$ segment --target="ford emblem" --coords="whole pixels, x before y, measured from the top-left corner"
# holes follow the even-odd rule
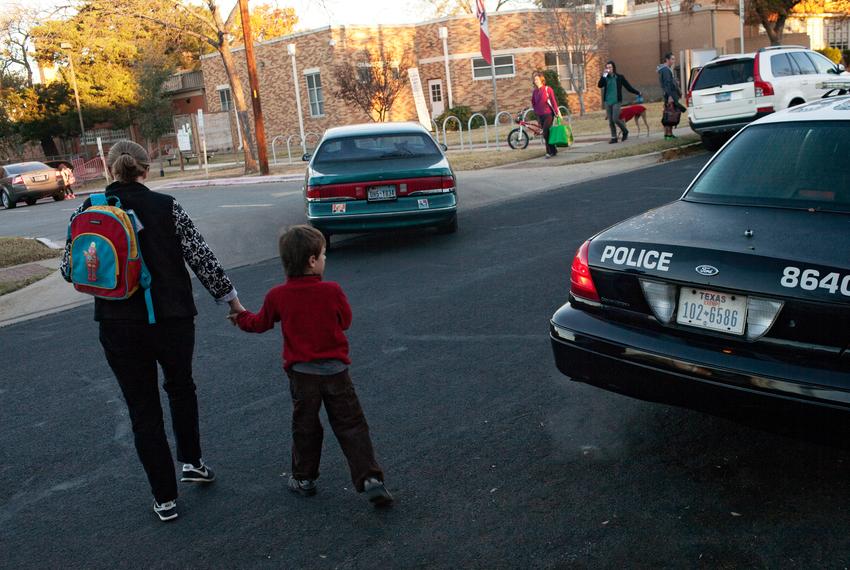
[[[719,273],[719,271],[716,267],[709,265],[700,265],[695,268],[695,271],[701,275],[706,276],[713,276]]]

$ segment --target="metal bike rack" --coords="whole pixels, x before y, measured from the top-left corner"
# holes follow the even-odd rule
[[[294,134],[293,135],[289,135],[286,140],[288,159],[289,160],[289,164],[292,164],[291,147],[291,140],[294,138],[299,138],[300,141],[300,135]]]
[[[316,143],[317,147],[322,137],[322,135],[318,133],[314,132],[306,132],[304,138],[304,144],[306,149],[308,139],[309,141],[310,137],[314,137],[316,141]]]
[[[271,143],[271,147],[273,155],[273,164],[277,164],[275,145],[278,140],[284,138],[284,135],[278,135],[273,138]],[[291,159],[290,162],[291,164]]]
[[[474,148],[473,147],[472,134],[472,123],[475,118],[479,117],[483,120],[483,124],[485,131],[485,149],[489,147],[489,139],[488,126],[486,118],[483,114],[479,113],[474,113],[468,121],[468,134],[470,149]]]
[[[446,125],[450,120],[454,120],[458,124],[460,143],[460,150],[464,150],[464,145],[462,123],[456,116],[451,115],[445,118],[442,125],[443,133],[443,144],[448,146],[447,142]]]
[[[566,117],[569,125],[573,124],[572,123],[571,113],[568,107],[562,105],[558,107],[558,109],[561,113],[563,117]]]
[[[495,116],[493,125],[494,127],[494,142],[495,146],[501,150],[499,146],[498,139],[499,133],[498,129],[500,125],[500,119],[503,115],[507,115],[512,125],[514,121],[513,116],[510,112],[505,111],[501,111]]]

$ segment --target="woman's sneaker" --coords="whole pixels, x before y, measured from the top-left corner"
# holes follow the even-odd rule
[[[317,485],[315,480],[299,480],[290,475],[288,482],[288,486],[290,490],[303,496],[307,497],[316,495],[317,491]]]
[[[392,496],[387,490],[383,482],[373,478],[369,478],[364,483],[364,491],[368,500],[376,507],[386,507],[392,504],[394,500]]]
[[[181,482],[212,483],[215,479],[215,472],[210,468],[201,459],[198,466],[190,464],[183,464],[182,471]]]
[[[172,500],[160,504],[155,501],[154,500],[153,509],[161,521],[169,521],[177,518],[178,514],[176,505],[176,501]]]

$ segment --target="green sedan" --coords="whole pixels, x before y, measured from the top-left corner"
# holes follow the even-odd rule
[[[415,123],[374,123],[328,129],[312,157],[304,156],[309,160],[305,188],[306,214],[310,224],[322,232],[330,245],[330,235],[433,226],[445,233],[457,232],[457,201],[455,177],[447,159],[426,129]]]

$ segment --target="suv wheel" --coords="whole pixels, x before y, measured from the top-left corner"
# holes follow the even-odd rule
[[[713,152],[717,151],[722,146],[726,139],[718,135],[711,135],[705,134],[701,135],[702,143],[705,148],[710,151]]]

